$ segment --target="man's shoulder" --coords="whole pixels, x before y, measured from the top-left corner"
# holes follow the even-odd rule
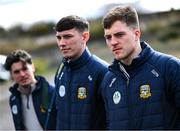
[[[107,71],[104,76],[103,80],[102,81],[102,86],[105,87],[108,85],[110,84],[108,83],[112,83],[117,79],[117,75],[116,77],[115,74],[113,72],[109,71]]]
[[[108,70],[108,68],[109,64],[107,62],[100,58],[95,55],[92,55],[92,59],[90,61],[87,65],[88,69],[92,72],[96,72],[96,74],[101,73],[105,74]]]
[[[105,61],[95,55],[92,55],[91,59],[89,61],[84,67],[87,67],[84,69],[86,69],[90,72],[96,75],[100,75],[104,76],[104,75],[108,70],[108,66],[109,64]]]
[[[44,76],[38,75],[37,77],[36,75],[37,82],[38,80],[38,85],[40,85],[44,87],[45,86],[46,87],[47,86],[49,88],[53,88],[55,87],[50,84],[50,83]]]
[[[166,64],[179,63],[180,63],[180,59],[179,59],[176,57],[169,54],[161,53],[163,52],[154,51],[154,52],[151,58],[151,62],[154,64],[158,64],[159,65],[160,64],[165,66]]]
[[[15,83],[9,87],[9,90],[11,94],[16,94],[18,92],[17,88],[18,90],[18,85],[19,84]]]
[[[94,63],[97,63],[95,64],[103,66],[108,67],[109,65],[109,63],[97,56],[93,54],[92,56]]]

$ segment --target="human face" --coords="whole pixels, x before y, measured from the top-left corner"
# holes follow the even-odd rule
[[[140,32],[138,29],[134,29],[127,26],[126,23],[124,23],[120,21],[115,21],[109,29],[106,29],[104,30],[106,42],[108,46],[114,55],[117,60],[121,61],[125,64],[129,64],[133,61],[131,60],[138,55],[140,50],[140,44],[139,40],[140,36]]]
[[[26,64],[20,61],[19,62],[13,63],[11,67],[11,73],[12,77],[16,82],[17,83],[21,86],[25,87],[29,85],[34,84],[36,81],[34,75],[35,69],[33,64]]]
[[[73,29],[67,30],[60,32],[56,32],[57,42],[58,46],[60,51],[62,52],[63,56],[64,57],[70,60],[74,60],[80,57],[83,52],[85,48],[86,42],[88,41],[89,37],[89,33],[87,32],[80,33],[79,31],[74,28]]]

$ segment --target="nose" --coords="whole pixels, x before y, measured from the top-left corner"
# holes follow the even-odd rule
[[[19,74],[20,76],[24,76],[25,75],[25,71],[21,70],[20,70]]]
[[[118,43],[118,39],[117,41],[116,37],[112,36],[112,37],[110,42],[112,46],[113,44],[113,46],[117,44]]]
[[[66,45],[66,41],[62,38],[61,39],[57,39],[57,43],[59,47],[64,46]]]

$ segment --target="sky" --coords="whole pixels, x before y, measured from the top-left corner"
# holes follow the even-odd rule
[[[98,16],[98,15],[101,11],[101,7],[107,4],[114,3],[124,4],[129,3],[138,2],[140,6],[150,11],[156,11],[158,10],[163,11],[171,9],[169,8],[180,9],[180,0],[127,0],[0,0],[0,17],[1,15],[0,25],[4,28],[8,28],[18,24],[21,24],[25,25],[32,24],[39,21],[50,21],[57,22],[61,17],[72,14],[81,16],[87,18],[92,18]]]

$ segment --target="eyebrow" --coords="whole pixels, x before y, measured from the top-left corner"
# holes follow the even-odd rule
[[[58,39],[62,37],[60,35],[56,35],[56,39],[57,37]]]
[[[112,34],[105,34],[104,37],[108,37],[113,35],[117,36],[115,35],[122,35],[127,34],[123,31],[119,31],[121,32],[117,32]]]
[[[21,70],[24,71],[28,70],[28,67],[27,66],[23,66],[22,68],[12,71],[13,73],[18,74]]]
[[[119,31],[121,32],[117,32],[112,35],[122,34],[125,34],[125,32],[123,31]]]

